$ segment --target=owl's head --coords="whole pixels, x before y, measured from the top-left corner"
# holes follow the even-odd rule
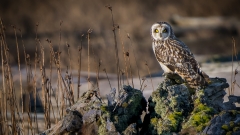
[[[165,22],[158,22],[154,24],[153,24],[151,28],[151,35],[154,40],[159,41],[159,40],[162,41],[166,40],[170,37],[173,37],[174,35],[174,34],[170,25],[171,24],[169,24]]]

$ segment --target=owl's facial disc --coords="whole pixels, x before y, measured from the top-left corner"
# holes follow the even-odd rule
[[[151,32],[153,39],[158,41],[160,40],[162,41],[168,39],[171,33],[170,30],[171,30],[169,25],[165,24],[162,24],[156,23],[152,25],[151,30],[152,30]]]

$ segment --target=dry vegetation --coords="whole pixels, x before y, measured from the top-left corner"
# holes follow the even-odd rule
[[[91,41],[90,45],[91,51],[94,55],[90,56],[91,66],[96,67],[97,60],[101,59],[103,67],[109,72],[115,72],[115,61],[114,40],[112,32],[112,25],[110,21],[110,14],[103,6],[111,4],[114,9],[114,13],[115,25],[120,26],[116,32],[117,40],[119,45],[124,44],[126,50],[132,55],[133,49],[139,66],[139,73],[144,76],[148,73],[144,65],[147,60],[151,72],[155,72],[160,70],[159,66],[156,66],[156,62],[152,53],[151,42],[151,38],[149,34],[149,29],[153,22],[160,21],[170,21],[174,15],[178,15],[186,17],[199,17],[220,16],[240,19],[238,4],[240,3],[236,0],[227,1],[221,0],[217,3],[213,1],[209,1],[205,0],[201,1],[182,0],[181,2],[177,0],[165,1],[152,0],[147,2],[134,0],[132,1],[114,1],[104,0],[100,2],[96,0],[84,1],[48,1],[44,0],[40,2],[36,0],[31,1],[23,0],[16,2],[9,0],[2,0],[0,6],[1,9],[0,16],[5,24],[7,41],[9,45],[11,59],[11,63],[17,63],[17,55],[14,37],[14,32],[10,25],[12,25],[21,30],[22,37],[26,45],[26,51],[33,59],[35,50],[35,45],[36,29],[39,38],[46,51],[49,51],[48,46],[45,40],[48,39],[52,41],[53,48],[56,52],[59,44],[62,51],[63,64],[67,65],[67,44],[70,45],[71,54],[77,55],[81,40],[83,43],[83,52],[82,57],[83,61],[82,66],[83,70],[87,71],[87,42],[86,35],[89,28],[93,30],[91,34]],[[201,29],[185,32],[176,32],[176,35],[184,41],[196,55],[214,54],[227,55],[232,55],[228,45],[231,41],[231,37],[234,36],[237,42],[239,37],[238,33],[240,28],[236,25],[227,23],[218,30],[206,29]],[[124,61],[122,47],[119,48],[120,63]],[[23,56],[23,48],[19,46],[21,56]],[[78,65],[72,62],[72,67],[77,69]],[[137,70],[133,70],[133,74],[137,76]],[[77,57],[72,57],[73,61],[77,61]],[[136,63],[131,68],[136,69]],[[59,43],[59,37],[61,33],[61,40]],[[50,56],[46,55],[45,58],[49,59]],[[25,60],[21,57],[21,63]],[[136,60],[130,59],[131,63]],[[84,38],[81,34],[85,34]],[[178,31],[176,26],[175,31]],[[227,22],[230,20],[223,20]]]
[[[0,35],[1,41],[1,61],[2,85],[0,101],[1,100],[0,108],[2,108],[0,112],[1,127],[0,132],[2,134],[35,134],[46,129],[51,128],[52,123],[56,123],[64,116],[66,108],[74,104],[80,95],[80,89],[81,85],[80,80],[83,61],[82,55],[86,53],[88,75],[87,76],[87,80],[89,85],[89,89],[91,89],[93,84],[91,83],[90,72],[95,72],[97,81],[96,82],[96,88],[98,88],[98,83],[99,73],[102,62],[95,54],[91,46],[91,37],[92,29],[88,29],[85,35],[84,34],[80,37],[86,37],[87,43],[87,48],[84,53],[82,39],[78,48],[77,60],[72,59],[73,55],[71,53],[71,46],[66,42],[66,56],[62,56],[61,50],[65,50],[61,46],[62,36],[61,29],[59,33],[58,48],[54,49],[52,41],[48,39],[45,40],[46,45],[44,46],[42,42],[38,37],[38,24],[36,24],[35,31],[35,46],[34,57],[31,57],[26,51],[26,45],[22,37],[22,31],[13,25],[11,26],[14,32],[15,43],[16,47],[17,63],[19,80],[14,80],[12,69],[14,68],[10,63],[11,59],[10,50],[11,50],[6,40],[6,28],[1,19],[0,21],[1,31]],[[127,84],[134,86],[132,79],[133,79],[133,70],[131,65],[138,64],[136,60],[134,48],[131,52],[133,54],[131,57],[129,52],[125,51],[123,44],[118,45],[117,36],[117,32],[121,37],[119,26],[114,23],[112,11],[112,7],[106,6],[107,9],[109,9],[111,17],[109,19],[113,27],[114,52],[113,53],[115,56],[113,65],[115,65],[118,82],[118,91],[125,80]],[[78,83],[74,85],[73,79],[74,77],[72,73],[73,71],[72,63],[76,62],[78,74],[77,79]],[[123,52],[124,62],[122,62],[123,68],[120,65],[118,52],[119,52],[118,48],[122,48]],[[41,110],[36,107],[43,105],[43,111],[44,119],[39,117]],[[74,98],[74,87],[77,88],[77,98]],[[22,74],[22,68],[25,68],[26,72],[23,76]],[[105,68],[103,69],[108,79],[107,71]],[[57,80],[57,87],[52,83]],[[27,78],[27,81],[22,82],[23,78]],[[149,72],[148,64],[146,63],[145,65]],[[140,82],[142,81],[139,73],[138,73]],[[53,78],[54,74],[57,74],[57,78]],[[129,60],[134,59],[134,64]],[[96,66],[91,65],[91,60],[95,65]],[[131,41],[129,34],[127,38]],[[36,102],[40,99],[40,104]],[[21,45],[22,50],[18,49]],[[62,64],[64,60],[66,64]],[[61,73],[65,70],[65,74]],[[23,55],[20,54],[21,51]],[[109,84],[111,88],[110,81]]]
[[[108,73],[117,73],[119,81],[119,88],[121,85],[121,80],[124,75],[127,83],[132,85],[132,78],[135,76],[139,77],[140,83],[143,76],[148,75],[161,69],[159,68],[152,53],[151,40],[149,33],[149,29],[152,23],[159,20],[170,20],[173,14],[177,13],[183,16],[201,16],[205,17],[210,15],[223,16],[234,16],[240,18],[239,14],[234,10],[240,10],[239,8],[232,9],[232,5],[237,5],[237,1],[219,2],[218,8],[214,2],[208,2],[206,7],[204,0],[194,3],[187,0],[183,0],[180,4],[178,1],[165,2],[161,1],[154,1],[146,3],[135,1],[124,1],[112,3],[112,1],[105,0],[100,3],[95,1],[40,1],[29,1],[23,0],[18,3],[6,0],[1,2],[0,7],[2,12],[0,12],[1,22],[0,20],[1,69],[2,79],[0,91],[0,128],[0,134],[35,134],[46,129],[63,117],[66,108],[74,103],[77,99],[72,95],[76,89],[79,97],[81,83],[80,81],[81,71],[94,72],[98,83],[99,72],[103,72],[108,78]],[[197,54],[204,54],[212,52],[219,54],[226,53],[227,44],[231,42],[231,34],[227,37],[222,37],[226,34],[220,34],[216,37],[224,39],[221,43],[215,45],[219,49],[203,48],[212,43],[203,37],[203,43],[209,43],[202,46],[202,51]],[[44,112],[44,119],[39,121],[37,104],[38,100],[41,100]],[[193,52],[197,52],[200,48],[193,45],[198,41],[186,40]],[[17,66],[20,80],[14,81],[12,68]],[[77,71],[77,83],[73,84],[73,71]],[[56,81],[56,88],[53,88],[53,81],[54,76]],[[104,7],[109,4],[113,6],[113,13],[109,7]],[[26,84],[23,83],[22,78],[27,78]],[[26,69],[26,73],[22,74],[22,69]],[[183,6],[187,10],[180,10]],[[185,35],[183,39],[190,38]],[[232,35],[239,39],[238,35]],[[232,54],[231,50],[226,54]],[[88,81],[91,81],[88,74]],[[57,106],[52,106],[54,102]]]

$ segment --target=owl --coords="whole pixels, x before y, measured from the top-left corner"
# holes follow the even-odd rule
[[[200,67],[198,62],[195,60],[194,56],[190,50],[183,42],[176,38],[173,31],[172,27],[168,23],[164,22],[158,22],[154,24],[153,24],[151,28],[152,44],[153,49],[155,56],[161,67],[164,71],[164,74],[176,74],[180,76],[190,87],[195,88],[208,85],[209,79],[209,78],[207,74],[202,71]]]

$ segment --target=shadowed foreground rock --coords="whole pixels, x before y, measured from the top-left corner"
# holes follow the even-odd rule
[[[97,91],[93,90],[89,90],[88,92],[84,93],[77,103],[76,103],[67,110],[67,115],[53,127],[40,134],[46,134],[50,135],[55,134],[75,134],[75,133],[87,135],[92,135],[96,134],[105,135],[111,134],[112,135],[118,135],[122,134],[127,135],[135,135],[139,134],[139,129],[142,125],[141,117],[140,117],[143,111],[146,111],[146,107],[147,103],[140,90],[133,89],[131,86],[124,86],[120,91],[118,97],[115,97],[116,89],[111,90],[110,94],[106,96],[108,100],[108,105],[103,102],[98,96]]]
[[[140,90],[136,90],[130,86],[124,86],[119,92],[119,96],[115,98],[116,90],[113,88],[107,96],[108,104],[104,103],[98,96],[97,91],[91,90],[83,94],[79,101],[68,109],[66,116],[53,127],[41,134],[75,134],[75,133],[87,135],[92,135],[96,134],[105,135],[136,135],[140,134],[145,135],[153,135],[160,134],[164,135],[177,134],[183,135],[188,134],[207,134],[211,135],[232,134],[240,134],[240,113],[239,108],[235,106],[235,103],[239,103],[240,97],[234,96],[229,96],[229,101],[224,103],[223,97],[226,94],[225,89],[230,87],[224,78],[211,78],[211,84],[204,88],[194,89],[188,88],[183,81],[179,81],[172,79],[166,78],[152,94],[152,95],[148,100],[148,112],[145,116],[143,122],[141,119],[142,112],[146,110],[147,103]]]

